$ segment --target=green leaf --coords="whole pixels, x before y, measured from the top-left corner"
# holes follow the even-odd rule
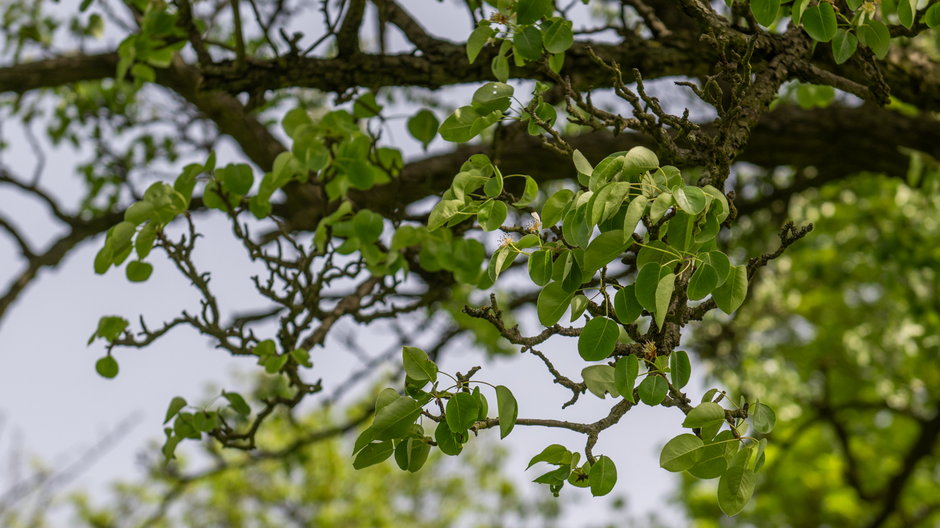
[[[714,268],[717,274],[718,278],[717,286],[720,286],[726,282],[730,274],[731,268],[730,259],[722,251],[714,250],[702,255],[704,263]]]
[[[510,434],[516,422],[518,413],[518,407],[517,402],[510,390],[504,386],[500,385],[496,387],[497,404],[500,430],[500,439],[504,438]]]
[[[832,50],[834,59],[837,64],[841,64],[847,61],[856,51],[858,43],[858,39],[851,33],[845,30],[839,29],[836,34],[832,42]]]
[[[616,389],[620,395],[630,402],[635,403],[633,394],[635,384],[639,369],[639,361],[635,355],[628,355],[618,359],[614,367],[614,382]]]
[[[463,200],[449,199],[438,202],[430,213],[428,220],[428,230],[433,231],[447,223],[453,217],[458,214],[459,210],[463,205]]]
[[[469,63],[472,64],[488,41],[496,32],[485,22],[479,25],[470,35],[467,41],[466,48]]]
[[[807,33],[815,40],[821,42],[829,42],[835,36],[837,28],[837,19],[832,5],[825,2],[820,2],[819,4],[808,8],[804,11],[802,18],[802,22]]]
[[[613,230],[602,233],[593,240],[585,250],[584,257],[584,262],[585,268],[584,279],[586,280],[593,276],[596,271],[606,266],[623,254],[626,248],[622,231],[618,230]]]
[[[361,451],[360,449],[353,462],[353,467],[358,470],[380,463],[389,458],[392,454],[394,450],[392,443],[389,439],[388,441],[367,444]]]
[[[408,377],[417,381],[428,381],[433,382],[437,380],[438,367],[432,362],[424,351],[417,347],[404,346],[402,351],[403,363],[404,369]]]
[[[479,411],[479,402],[471,394],[463,392],[459,392],[449,399],[445,409],[445,416],[447,424],[451,431],[458,432],[462,432],[467,430],[476,422]]]
[[[709,264],[702,262],[692,275],[689,281],[687,291],[687,295],[690,300],[699,300],[710,294],[719,285],[718,272]]]
[[[591,224],[596,225],[603,222],[617,214],[624,199],[630,191],[630,184],[623,182],[612,182],[603,186],[595,193],[590,202],[591,212],[590,220]]]
[[[802,17],[808,4],[809,0],[794,0],[793,4],[791,8],[791,16],[793,23],[799,25],[802,21]]]
[[[741,265],[732,267],[728,280],[720,287],[713,292],[712,296],[719,308],[726,313],[730,314],[739,308],[743,302],[746,296],[748,287],[747,270],[745,265]]]
[[[549,228],[557,224],[563,217],[569,208],[574,197],[574,192],[568,189],[563,189],[556,192],[550,197],[546,201],[542,208],[540,217],[545,228]]]
[[[669,304],[675,287],[675,274],[669,273],[660,279],[656,287],[655,298],[655,321],[657,326],[661,329],[668,311]]]
[[[585,295],[581,294],[577,294],[572,300],[570,304],[571,308],[570,321],[573,322],[582,316],[588,305],[589,301]]]
[[[691,373],[691,368],[688,354],[682,350],[675,350],[669,355],[670,365],[670,375],[672,383],[676,388],[681,389],[688,383]]]
[[[594,365],[583,368],[581,373],[585,384],[590,392],[599,398],[604,399],[608,392],[615,398],[620,395],[615,386],[615,376],[614,367],[607,365]]]
[[[544,286],[550,282],[552,273],[552,268],[553,264],[551,251],[547,250],[539,250],[532,253],[529,258],[528,267],[528,272],[531,279],[537,286]]]
[[[613,488],[616,482],[617,476],[616,466],[612,460],[606,456],[600,456],[591,467],[589,477],[591,492],[593,496],[602,496],[608,494]]]
[[[871,19],[864,24],[859,26],[856,31],[860,42],[871,49],[878,59],[882,59],[886,56],[890,46],[890,33],[886,25],[879,20]]]
[[[675,202],[678,207],[690,215],[695,216],[704,211],[707,202],[705,194],[701,188],[693,186],[685,186],[676,190],[674,194]]]
[[[668,385],[665,379],[658,375],[648,375],[640,384],[637,390],[641,401],[647,405],[654,406],[662,402],[668,391]]]
[[[179,412],[183,408],[187,405],[187,401],[183,398],[178,396],[172,399],[168,407],[163,424],[165,424]]]
[[[683,427],[692,428],[700,428],[718,422],[724,421],[725,417],[725,411],[719,404],[711,402],[705,402],[700,404],[691,410],[682,423]]]
[[[119,316],[104,316],[100,318],[95,335],[103,338],[109,342],[114,342],[124,331],[129,324],[127,320]]]
[[[648,198],[642,195],[634,198],[629,204],[624,218],[623,233],[625,243],[632,241],[632,236],[644,213],[649,202]]]
[[[502,226],[508,215],[508,207],[504,202],[497,200],[491,200],[482,205],[478,212],[478,220],[484,231],[494,231]]]
[[[659,160],[655,153],[646,147],[638,146],[632,148],[624,155],[623,170],[623,177],[631,179],[645,172],[654,170],[659,167]]]
[[[497,170],[493,176],[484,184],[484,192],[486,196],[494,198],[500,195],[503,191],[504,181],[501,173]]]
[[[364,243],[371,243],[378,240],[384,228],[383,217],[377,213],[366,209],[363,209],[358,211],[352,220],[353,231],[356,237]]]
[[[674,202],[674,197],[672,193],[668,192],[665,192],[658,195],[653,201],[652,205],[650,206],[649,217],[650,221],[654,223],[658,222],[672,206]]]
[[[138,225],[148,220],[153,216],[154,206],[151,202],[145,201],[138,201],[129,206],[125,212],[124,216],[124,220],[133,224]]]
[[[102,377],[110,379],[116,377],[119,371],[119,367],[117,361],[112,356],[108,355],[101,358],[96,362],[95,367],[97,373]]]
[[[665,444],[660,455],[660,466],[668,471],[675,472],[679,472],[684,471],[694,466],[700,459],[702,455],[702,448],[704,444],[700,438],[692,434],[682,434],[673,438]]]
[[[467,142],[476,135],[473,131],[474,124],[481,116],[472,106],[464,106],[455,110],[442,124],[439,131],[441,137],[447,141],[458,143]]]
[[[551,53],[555,54],[559,54],[564,52],[572,46],[573,42],[572,21],[560,18],[556,18],[549,26],[544,29],[543,36],[543,42],[546,50]]]
[[[377,103],[374,92],[368,92],[354,100],[353,113],[354,117],[362,119],[373,117],[379,114],[382,108],[383,107]]]
[[[409,397],[405,396],[400,396],[383,407],[377,409],[372,427],[379,433],[390,431],[397,433],[406,430],[415,420],[420,414],[421,408],[416,401]]]
[[[766,27],[770,26],[774,21],[781,4],[781,0],[750,0],[750,9],[758,23]]]
[[[254,176],[250,167],[245,164],[233,164],[227,166],[221,170],[222,183],[225,190],[236,195],[244,195],[249,192],[253,184]]]
[[[637,299],[635,291],[635,284],[631,284],[619,290],[618,290],[614,297],[614,308],[616,317],[621,323],[626,324],[633,323],[642,312],[643,308]]]
[[[439,448],[445,455],[454,456],[458,455],[462,450],[462,445],[457,435],[449,429],[446,421],[442,421],[438,425],[435,431],[435,440],[437,443]]]
[[[526,60],[533,61],[539,59],[542,53],[542,39],[541,32],[535,26],[528,26],[519,31],[518,29],[513,37],[513,49],[516,54]]]
[[[394,455],[396,462],[401,469],[413,473],[418,471],[426,462],[430,452],[430,445],[422,438],[408,438],[401,441],[395,449]]]
[[[562,264],[563,274],[562,286],[565,291],[572,292],[576,292],[580,287],[584,280],[584,278],[580,264],[574,252],[568,251],[559,259]]]
[[[656,292],[660,277],[660,273],[663,268],[660,264],[653,262],[642,264],[635,282],[635,295],[640,305],[651,313],[655,312],[656,306]]]
[[[222,396],[227,400],[234,411],[243,416],[248,416],[251,412],[250,407],[244,398],[239,393],[233,392],[227,392],[223,391]]]
[[[727,515],[732,516],[740,512],[749,501],[753,493],[756,481],[755,473],[747,468],[747,462],[750,455],[750,449],[743,449],[734,458],[730,466],[719,481],[718,492],[718,501],[720,509]]]
[[[928,27],[933,28],[940,27],[940,3],[935,3],[929,7],[924,15],[922,20]]]
[[[578,350],[581,357],[587,361],[599,361],[605,359],[613,352],[620,333],[618,324],[614,321],[605,317],[596,317],[588,322],[583,329],[578,339]]]
[[[897,0],[897,12],[899,20],[903,26],[909,29],[912,27],[914,21],[914,17],[916,9],[917,0]]]
[[[570,464],[572,453],[566,448],[559,444],[553,444],[548,446],[530,460],[526,469],[530,468],[538,462],[546,462],[550,464],[561,465],[566,465]]]
[[[435,138],[439,127],[439,122],[433,112],[427,109],[422,109],[412,116],[407,122],[407,128],[410,134],[426,148],[431,141]]]
[[[553,326],[561,319],[568,307],[571,300],[575,293],[565,291],[560,282],[552,282],[542,289],[537,299],[537,312],[540,323],[547,327]]]
[[[551,0],[519,0],[516,6],[516,10],[517,16],[516,20],[518,24],[533,24],[542,18],[550,16],[553,10],[553,4]]]
[[[126,276],[129,281],[134,282],[144,282],[149,278],[153,271],[153,267],[150,263],[139,261],[130,261],[126,268]]]
[[[521,175],[524,176],[525,182],[524,189],[521,198],[517,201],[512,204],[517,207],[530,205],[538,196],[539,189],[538,184],[532,176],[525,175]]]
[[[772,408],[762,403],[758,403],[750,409],[750,415],[754,429],[758,434],[766,435],[772,432],[774,428],[776,420],[776,415]]]
[[[508,58],[502,53],[501,53],[492,58],[491,69],[496,79],[502,82],[506,82],[509,77],[509,65]]]
[[[481,115],[490,113],[495,110],[504,111],[512,104],[510,99],[514,92],[513,87],[503,82],[490,82],[485,84],[476,90],[472,98],[472,105]]]
[[[138,233],[134,243],[134,247],[139,259],[143,259],[147,257],[152,249],[156,239],[157,229],[157,225],[151,222],[144,225]]]

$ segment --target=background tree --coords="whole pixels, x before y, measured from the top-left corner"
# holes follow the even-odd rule
[[[209,404],[191,405],[183,395],[169,403],[163,456],[171,462],[181,441],[202,439],[261,458],[278,458],[279,450],[264,439],[267,423],[307,402],[329,405],[331,393],[380,376],[379,363],[400,356],[399,379],[346,422],[301,435],[296,442],[316,443],[368,423],[355,441],[353,466],[363,469],[392,457],[403,470],[419,470],[433,450],[456,456],[477,433],[530,426],[578,432],[585,443],[574,450],[550,440],[532,461],[556,466],[536,479],[557,494],[567,483],[603,496],[614,489],[618,471],[610,456],[593,452],[602,433],[624,420],[635,405],[676,407],[686,431],[663,446],[660,465],[717,486],[717,508],[731,516],[745,509],[759,477],[767,489],[749,515],[790,523],[819,522],[905,525],[936,520],[928,489],[935,483],[938,423],[934,289],[936,253],[922,246],[937,226],[923,210],[936,209],[937,106],[936,33],[940,12],[937,1],[756,0],[732,2],[633,0],[556,5],[547,0],[458,2],[447,15],[467,28],[464,43],[426,31],[422,8],[384,0],[330,3],[137,1],[120,4],[88,1],[65,13],[31,2],[9,2],[5,10],[6,65],[0,72],[6,114],[35,145],[30,125],[44,118],[49,141],[84,146],[80,193],[64,204],[40,168],[30,177],[3,167],[0,185],[40,200],[64,232],[40,251],[17,219],[0,216],[0,225],[22,258],[0,300],[1,317],[43,268],[56,267],[78,244],[97,237],[96,273],[120,266],[131,283],[149,280],[155,260],[167,258],[199,298],[164,323],[106,314],[91,337],[106,348],[95,368],[104,377],[115,377],[124,349],[145,348],[178,328],[193,328],[223,353],[253,358],[273,382],[260,384],[253,399],[225,390]],[[576,404],[582,396],[614,399],[600,420],[579,423],[564,415],[520,417],[512,387],[488,383],[486,367],[445,373],[437,365],[460,336],[469,336],[492,353],[528,353]],[[226,217],[235,238],[260,270],[251,280],[259,302],[249,313],[230,309],[193,253],[202,244],[200,224],[209,216]],[[394,331],[399,343],[344,379],[321,378],[317,356],[346,321]],[[392,141],[402,125],[418,143],[481,141],[408,161]],[[691,365],[682,343],[708,361],[720,386],[701,395],[684,392]],[[586,361],[580,373],[561,372],[547,342],[565,342]],[[451,112],[444,87],[462,83],[476,90]],[[714,499],[703,505],[688,485],[690,514],[715,520]],[[761,268],[782,257],[777,280],[757,287]],[[429,107],[399,117],[394,106],[401,100]],[[785,506],[799,497],[819,506],[799,512]],[[816,221],[828,229],[804,241]],[[241,154],[225,152],[231,139]]]

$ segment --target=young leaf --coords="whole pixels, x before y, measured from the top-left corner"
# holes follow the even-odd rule
[[[467,142],[476,135],[473,131],[474,124],[481,116],[472,106],[464,106],[455,110],[444,122],[440,127],[439,132],[442,138],[447,141],[459,143]]]
[[[688,383],[691,373],[690,361],[687,353],[682,350],[675,350],[669,355],[670,367],[670,375],[672,383],[676,388],[681,389]]]
[[[744,265],[740,265],[732,267],[728,280],[720,287],[713,292],[712,296],[719,308],[727,314],[731,314],[740,307],[746,296],[748,287],[747,270]]]
[[[110,379],[116,377],[119,371],[119,367],[117,361],[112,356],[108,355],[101,358],[96,362],[95,367],[97,373],[103,377]]]
[[[614,381],[615,387],[619,394],[630,402],[635,403],[633,394],[636,379],[638,375],[639,367],[639,361],[635,355],[628,355],[617,360],[614,367]]]
[[[500,429],[500,439],[505,438],[513,430],[518,414],[518,407],[517,402],[510,390],[506,386],[498,385],[496,389],[498,413]]]
[[[593,496],[602,496],[608,494],[613,488],[617,479],[617,473],[615,464],[608,456],[600,456],[591,467],[589,477],[591,492]]]
[[[641,401],[647,405],[654,406],[662,402],[668,391],[668,385],[665,379],[658,375],[648,375],[640,384],[637,390]]]
[[[406,396],[400,396],[376,411],[373,426],[377,433],[383,433],[388,432],[389,436],[396,437],[396,433],[405,432],[420,414],[421,408],[415,400]]]
[[[626,178],[631,179],[645,172],[656,170],[659,166],[659,161],[655,153],[646,147],[638,146],[630,149],[623,157],[623,171],[622,175]]]
[[[619,325],[614,321],[605,317],[596,317],[588,322],[583,329],[578,339],[578,350],[581,357],[587,361],[599,361],[608,357],[614,350],[619,333]]]
[[[593,174],[593,168],[590,163],[580,151],[576,149],[572,154],[572,159],[576,169],[579,173],[589,177]],[[559,192],[563,192],[564,190]]]
[[[144,282],[151,276],[153,269],[152,265],[150,263],[139,261],[132,261],[128,263],[126,270],[126,276],[129,281],[134,282]]]
[[[530,278],[537,286],[544,286],[549,283],[551,279],[553,263],[551,250],[539,250],[532,253],[529,258],[528,266],[528,270]]]
[[[674,193],[675,202],[678,207],[690,215],[695,216],[704,211],[707,202],[705,193],[701,188],[693,186],[685,186],[676,190]]]
[[[480,224],[485,231],[493,231],[500,228],[505,221],[508,215],[508,207],[504,202],[497,200],[490,200],[480,207],[478,214],[478,220]]]
[[[725,411],[719,404],[711,402],[706,402],[700,404],[691,410],[681,425],[687,428],[699,428],[717,422],[722,422],[725,418]]]
[[[668,441],[663,448],[660,455],[660,465],[668,471],[675,472],[685,471],[695,465],[700,459],[702,455],[703,441],[698,437],[692,434],[682,434]]]
[[[577,294],[572,300],[570,304],[571,308],[570,321],[573,322],[580,318],[586,309],[589,303],[589,301],[585,295],[581,294]]]

